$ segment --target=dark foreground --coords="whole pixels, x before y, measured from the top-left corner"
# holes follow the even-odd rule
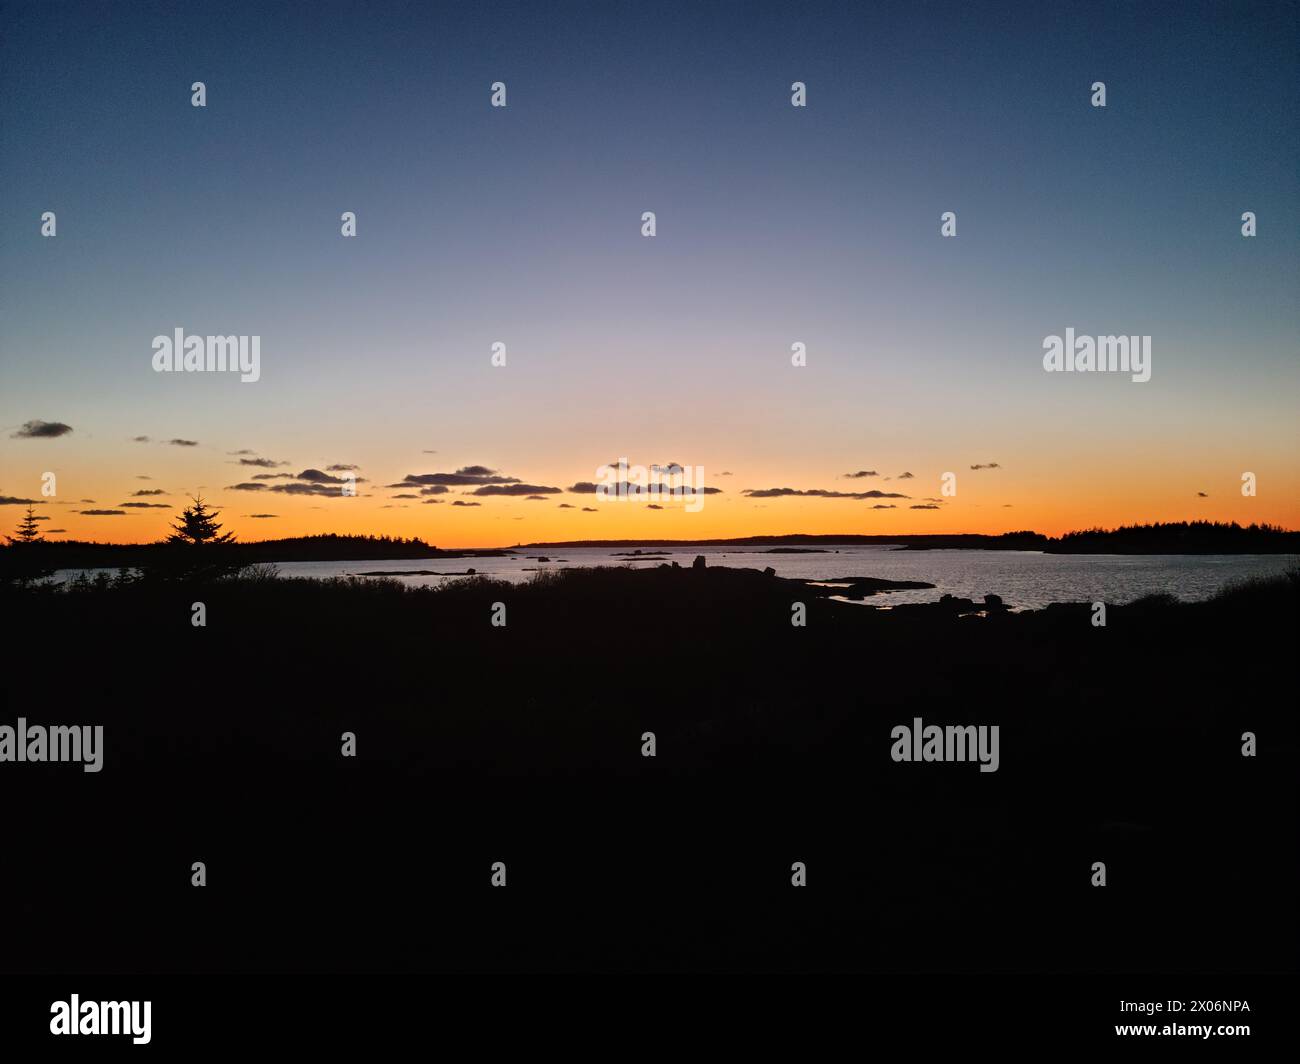
[[[886,612],[819,599],[796,584],[744,570],[574,571],[521,587],[475,581],[436,591],[292,581],[161,583],[67,593],[6,591],[10,636],[3,723],[103,724],[103,771],[67,764],[0,764],[5,836],[3,969],[10,971],[621,970],[1294,971],[1297,582],[1280,580],[1196,605],[1157,600],[1109,610],[1106,628],[1094,627],[1086,604],[1021,615],[962,616],[952,607]],[[891,761],[891,728],[913,722],[1000,726],[1000,768]],[[342,732],[357,734],[357,757],[341,757]],[[794,600],[807,602],[807,627],[791,626]],[[1244,731],[1257,734],[1258,757],[1241,756]],[[191,626],[192,602],[205,602],[207,627]],[[495,861],[507,864],[507,887],[490,886]],[[795,861],[807,865],[807,888],[790,885]],[[206,863],[207,886],[191,886],[193,862]],[[657,757],[642,757],[643,732],[656,734]],[[506,603],[506,627],[492,626],[493,602]],[[1090,885],[1096,861],[1106,863],[1107,886]]]

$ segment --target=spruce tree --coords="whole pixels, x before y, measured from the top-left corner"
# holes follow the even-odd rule
[[[42,541],[32,507],[28,505],[26,516],[19,523],[16,537],[8,537],[12,544],[28,544]]]
[[[180,523],[173,526],[174,531],[167,541],[171,543],[199,546],[211,543],[219,544],[230,542],[234,539],[234,533],[221,533],[222,526],[216,520],[220,512],[210,510],[200,497],[193,497],[193,505],[184,509]]]

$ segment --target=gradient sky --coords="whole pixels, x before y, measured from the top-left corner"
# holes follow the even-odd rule
[[[132,507],[113,517],[82,514],[136,500],[177,504],[200,489],[243,540],[329,531],[417,535],[445,547],[601,537],[680,538],[777,533],[995,532],[1203,518],[1300,526],[1300,359],[1300,41],[1297,4],[728,4],[686,4],[0,5],[0,495],[33,500],[58,537],[148,541],[165,533],[172,510]],[[433,506],[384,485],[479,464],[529,484],[567,488],[616,458],[700,466],[716,494],[696,513],[561,493],[540,501],[447,493]],[[261,335],[262,380],[153,372],[151,338],[181,327],[192,333]],[[1043,372],[1042,339],[1072,326],[1080,334],[1151,334],[1152,380]],[[294,473],[359,465],[358,498],[233,490],[257,473]],[[746,489],[904,492],[909,499],[748,498]],[[59,438],[15,437],[33,418],[73,427]],[[922,511],[948,470],[957,474],[958,494]],[[508,84],[508,108],[488,106],[493,81]],[[940,213],[957,212],[958,236],[940,238]],[[340,236],[340,213],[357,213],[358,237]],[[808,107],[789,106],[794,80],[808,84]],[[1240,496],[1242,471],[1258,474],[1258,497]],[[208,107],[190,107],[190,84],[206,82]],[[11,532],[25,506],[10,500],[0,519]],[[1242,238],[1240,215],[1255,211],[1260,235]],[[508,344],[508,366],[489,365],[492,342]],[[57,473],[58,496],[41,500],[43,472]],[[1088,103],[1095,80],[1107,83],[1106,109]],[[58,236],[39,235],[45,210],[57,212]],[[658,236],[639,235],[645,210],[657,212]],[[789,365],[794,341],[807,343],[808,366]],[[286,465],[241,467],[239,451]]]

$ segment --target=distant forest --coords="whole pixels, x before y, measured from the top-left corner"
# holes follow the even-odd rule
[[[503,556],[515,550],[561,547],[682,548],[717,546],[753,547],[881,544],[907,550],[955,549],[1026,550],[1065,554],[1300,554],[1300,533],[1268,525],[1241,526],[1235,523],[1177,522],[1074,531],[1055,539],[1029,530],[996,535],[806,535],[762,536],[707,540],[592,540],[531,544],[517,548],[441,549],[418,538],[327,534],[250,542],[211,543],[200,546],[162,542],[147,544],[108,544],[70,540],[15,542],[0,548],[0,557],[12,561],[21,553],[24,562],[51,569],[143,566],[201,551],[214,560],[236,565],[271,562],[332,561]]]

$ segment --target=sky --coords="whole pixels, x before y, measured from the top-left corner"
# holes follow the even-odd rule
[[[4,3],[0,21],[0,532],[12,532],[30,499],[50,537],[143,542],[161,537],[189,496],[201,493],[242,540],[326,532],[410,535],[447,547],[595,538],[695,538],[792,533],[1048,532],[1158,520],[1252,520],[1300,528],[1300,123],[1300,11],[1295,3],[1257,4],[695,3],[127,4]],[[1044,371],[1044,338],[1075,334],[1151,336],[1151,377]],[[174,333],[260,336],[260,375],[155,372],[153,338]],[[606,500],[571,490],[623,456],[634,466],[682,464],[710,493],[688,500]],[[791,106],[793,82],[806,84],[806,107]],[[340,234],[344,211],[356,213],[356,236]],[[493,83],[506,84],[506,107],[491,106]],[[206,85],[206,107],[191,106],[194,81]],[[1257,235],[1242,236],[1243,212],[1255,212]],[[957,235],[941,236],[941,215],[952,211]]]

